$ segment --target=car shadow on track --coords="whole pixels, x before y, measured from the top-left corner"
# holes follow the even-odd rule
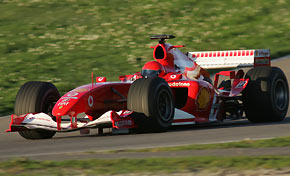
[[[210,129],[229,128],[241,127],[254,126],[262,126],[273,125],[286,124],[290,124],[290,117],[286,117],[283,121],[277,122],[265,122],[255,123],[251,122],[246,119],[237,120],[221,122],[205,123],[198,124],[192,125],[176,126],[170,127],[172,128],[168,131],[177,131],[182,130],[180,131],[191,130],[206,130]]]
[[[211,123],[207,123],[191,125],[174,126],[169,129],[166,133],[176,132],[189,131],[197,131],[214,129],[231,128],[243,127],[260,126],[266,126],[271,125],[269,126],[285,124],[290,124],[290,117],[286,117],[283,121],[277,122],[272,122],[254,123],[250,122],[246,119],[244,119],[233,121],[217,122]],[[82,137],[80,138],[93,137],[104,137],[108,136],[125,135],[129,135],[150,134],[154,134],[152,133],[137,133],[133,132],[122,134],[113,134],[110,129],[109,131],[102,133],[104,134],[99,134],[95,132],[85,135],[75,134],[68,136],[57,136],[53,138],[56,139],[62,139],[77,138]]]

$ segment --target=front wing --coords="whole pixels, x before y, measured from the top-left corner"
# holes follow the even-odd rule
[[[134,121],[130,116],[132,112],[127,110],[117,112],[113,111],[109,111],[105,113],[100,117],[94,121],[90,121],[87,116],[83,118],[79,119],[67,119],[67,121],[55,121],[48,115],[44,113],[31,113],[19,116],[12,114],[10,123],[9,128],[6,132],[12,132],[38,129],[45,130],[60,132],[68,132],[90,128],[96,128],[111,127],[114,129],[120,129],[118,130],[127,129],[138,128]],[[176,108],[175,110],[174,120],[172,125],[182,125],[195,124],[195,117],[192,115]]]

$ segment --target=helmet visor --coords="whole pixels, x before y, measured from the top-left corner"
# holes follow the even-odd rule
[[[161,71],[159,70],[142,70],[141,73],[142,76],[146,78],[151,77],[157,77]]]

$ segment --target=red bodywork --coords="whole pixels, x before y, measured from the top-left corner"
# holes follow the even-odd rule
[[[189,78],[189,72],[195,71],[198,66],[193,60],[176,48],[185,46],[174,46],[164,42],[156,45],[153,51],[153,58],[162,66],[160,67],[153,62],[152,65],[157,70],[162,68],[160,76],[167,81],[172,90],[174,97],[176,109],[183,113],[189,115],[175,115],[173,123],[175,124],[187,122],[195,122],[193,123],[219,121],[223,120],[224,109],[222,101],[225,98],[236,96],[246,87],[248,80],[243,78],[234,71],[225,71],[217,74],[214,84],[202,79],[209,76],[208,72],[201,68],[195,78]],[[118,114],[115,112],[122,110],[126,110],[127,106],[127,97],[129,89],[133,81],[142,77],[140,71],[132,75],[119,76],[120,82],[106,82],[106,77],[97,77],[95,81],[92,75],[92,83],[82,86],[70,91],[61,97],[56,103],[51,114],[56,117],[57,126],[57,130],[62,130],[61,123],[61,118],[67,115],[71,117],[71,129],[78,128],[76,118],[78,114],[83,113],[92,121],[97,119],[108,111],[112,111],[111,116],[114,128],[118,128],[118,124],[122,124],[126,128],[135,127],[129,113],[124,113]],[[223,88],[217,89],[218,79],[219,75],[227,76],[234,80],[230,91],[222,91]],[[126,123],[120,122],[123,116]],[[145,65],[143,69],[148,69]]]
[[[195,67],[196,63],[176,48],[184,46],[174,46],[165,43],[163,44],[158,44],[154,47],[153,56],[155,61],[162,65],[162,74],[159,75],[166,80],[171,88],[175,99],[176,108],[193,115],[195,122],[207,122],[214,120],[222,120],[222,113],[221,108],[212,109],[212,105],[218,103],[219,99],[216,94],[214,86],[208,82],[201,79],[189,79],[184,75],[184,71]],[[126,109],[126,99],[132,81],[142,77],[140,73],[138,72],[132,75],[120,76],[121,82],[103,82],[107,79],[103,77],[97,77],[96,79],[97,83],[88,84],[77,88],[67,93],[58,100],[52,111],[52,115],[60,118],[62,116],[68,115],[75,118],[80,113],[85,113],[91,120],[95,120],[104,113],[111,110],[115,111],[124,110]],[[245,86],[243,86],[238,89],[234,89],[233,95],[236,95],[241,92]],[[220,74],[227,76],[231,75],[233,79],[235,72],[224,72]],[[175,123],[193,120],[192,119],[174,119]],[[160,69],[153,61],[147,63],[151,64],[153,69]],[[234,85],[244,80],[236,79]],[[146,65],[142,68],[146,70]],[[229,94],[224,94],[224,96],[229,96]],[[177,69],[177,64],[179,64]]]
[[[86,113],[90,118],[90,120],[93,120],[109,110],[120,111],[118,110],[126,109],[126,99],[131,83],[121,82],[111,83],[113,82],[106,82],[100,83],[88,84],[77,88],[67,93],[58,100],[52,111],[52,115],[57,117],[66,115],[75,116],[80,113]]]

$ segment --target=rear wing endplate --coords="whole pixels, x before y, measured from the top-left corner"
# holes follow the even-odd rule
[[[253,50],[240,50],[218,51],[211,51],[193,52],[189,52],[188,57],[195,61],[198,64],[202,67],[206,69],[230,68],[243,67],[269,66],[271,65],[270,50],[268,49],[255,49]]]

